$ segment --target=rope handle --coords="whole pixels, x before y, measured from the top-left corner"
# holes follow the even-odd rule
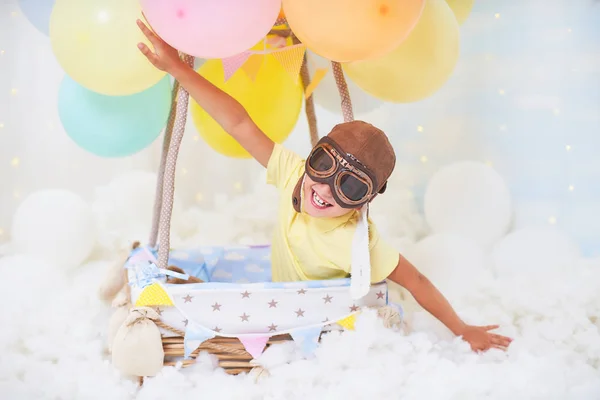
[[[166,161],[172,136],[176,114],[177,97],[180,85],[178,81],[175,81],[172,91],[171,106],[166,129],[164,135],[161,153],[161,159],[159,169],[157,176],[157,182],[155,192],[155,200],[154,204],[152,226],[149,241],[149,247],[155,247],[157,243],[159,222],[163,199],[163,186]]]
[[[332,68],[334,76],[340,97],[343,117],[345,122],[350,122],[354,120],[353,108],[349,92],[343,72],[340,62],[332,61]]]
[[[160,209],[158,232],[159,247],[158,252],[158,268],[167,268],[170,246],[170,229],[174,198],[176,165],[180,146],[183,138],[187,118],[189,99],[189,94],[185,88],[180,85],[175,85],[178,86],[173,130],[164,164],[164,172],[162,182],[162,203],[160,207],[157,205],[155,212]],[[182,58],[189,67],[193,68],[194,64],[194,57],[189,55],[184,54]]]

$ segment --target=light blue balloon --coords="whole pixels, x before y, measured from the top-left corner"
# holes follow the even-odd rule
[[[19,0],[19,5],[22,12],[34,27],[47,36],[49,36],[49,26],[50,16],[56,0]]]
[[[59,90],[58,101],[58,110],[60,119],[67,134],[77,145],[94,154],[103,157],[125,157],[136,153],[146,148],[157,139],[166,124],[171,106],[171,86],[168,75],[155,85],[145,91],[126,96],[109,96],[96,93],[81,86],[67,76],[63,79]]]

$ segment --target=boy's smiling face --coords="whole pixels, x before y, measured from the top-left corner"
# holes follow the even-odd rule
[[[342,208],[335,200],[331,192],[329,185],[315,182],[306,174],[304,182],[302,200],[302,210],[309,215],[316,218],[335,218],[346,214],[353,211],[350,209]]]

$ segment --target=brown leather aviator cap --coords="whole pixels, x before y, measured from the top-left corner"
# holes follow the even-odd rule
[[[334,143],[341,152],[341,156],[352,164],[357,160],[359,165],[367,169],[369,173],[374,179],[374,187],[370,201],[379,193],[383,193],[386,188],[388,179],[394,170],[396,159],[394,149],[383,131],[370,124],[363,121],[353,121],[336,125],[328,135],[326,140]],[[299,180],[295,188],[292,199],[294,208],[297,212],[301,212],[301,194],[304,175]]]

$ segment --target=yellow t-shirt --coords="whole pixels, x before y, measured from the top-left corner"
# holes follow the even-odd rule
[[[292,206],[292,197],[295,186],[304,173],[305,162],[298,155],[276,143],[267,167],[267,182],[278,188],[280,195],[278,210],[278,222],[273,236],[272,247],[272,278],[274,282],[308,280],[323,280],[349,277],[351,268],[351,246],[358,219],[358,212],[355,211],[337,218],[315,218],[303,213],[297,213]],[[371,281],[375,283],[386,279],[396,266],[399,260],[399,253],[381,239],[373,223],[369,219],[371,270]]]

